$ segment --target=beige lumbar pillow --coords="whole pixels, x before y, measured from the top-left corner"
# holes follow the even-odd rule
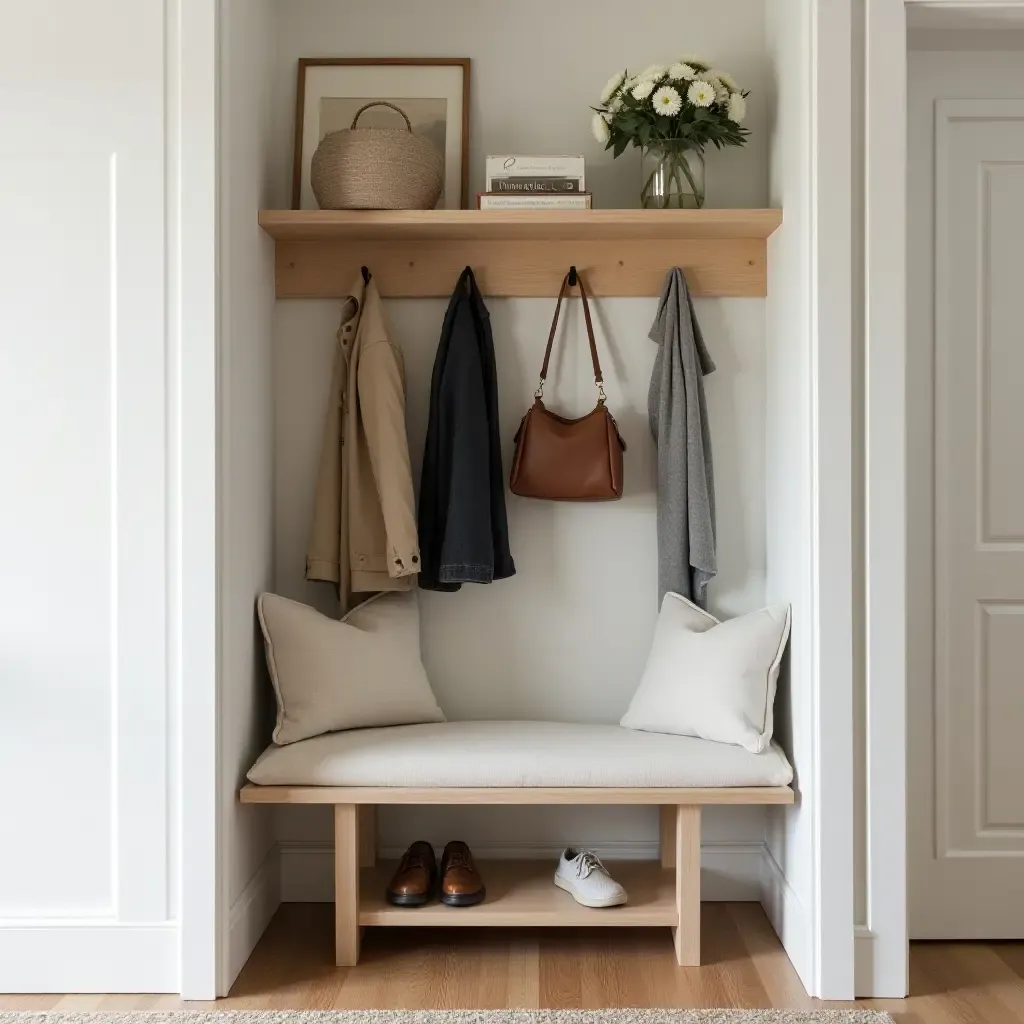
[[[439,722],[445,720],[433,694],[421,658],[417,593],[413,591],[380,593],[355,609],[338,622],[308,606],[270,593],[261,594],[256,605],[265,641],[266,658],[277,701],[277,722],[272,736],[275,743],[284,745],[328,732],[360,728]]]
[[[773,706],[782,657],[790,633],[790,605],[778,605],[722,622],[678,594],[668,593],[664,598],[651,651],[642,679],[621,725],[630,729],[695,737],[742,746],[756,754],[769,747],[773,731]]]

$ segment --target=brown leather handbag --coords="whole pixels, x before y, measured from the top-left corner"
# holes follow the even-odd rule
[[[573,268],[563,281],[554,314],[534,403],[523,418],[515,438],[515,451],[510,477],[510,487],[513,493],[526,497],[552,500],[585,501],[615,500],[622,496],[623,456],[626,446],[620,436],[614,419],[607,409],[601,369],[583,280]],[[543,403],[543,392],[562,302],[567,289],[579,283],[598,396],[594,410],[581,418],[567,419],[548,410]]]

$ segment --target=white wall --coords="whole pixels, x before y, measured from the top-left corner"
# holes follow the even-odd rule
[[[0,991],[175,991],[178,986],[178,719],[181,622],[176,601],[182,543],[175,458],[180,452],[174,396],[180,348],[180,267],[176,255],[185,235],[174,190],[183,155],[181,108],[167,83],[180,80],[180,38],[165,27],[178,22],[181,6],[111,0],[101,6],[54,0],[45,4],[6,5],[0,44],[0,100],[5,126],[0,146],[0,239],[0,473],[5,485],[0,517],[0,687],[6,710],[0,721],[0,772],[7,829],[0,847]]]
[[[259,808],[239,804],[237,794],[246,772],[265,743],[273,710],[254,605],[256,595],[273,586],[273,421],[272,340],[273,306],[273,243],[257,226],[255,211],[271,204],[269,181],[274,15],[272,0],[221,0],[220,51],[220,264],[220,420],[219,424],[221,595],[220,609],[222,874],[228,939],[222,946],[220,989],[225,994],[279,903],[278,866],[272,817]]]
[[[813,762],[814,722],[811,563],[812,550],[811,487],[811,336],[810,159],[811,17],[809,0],[776,2],[769,5],[768,40],[776,71],[776,119],[771,134],[770,205],[784,209],[784,223],[769,241],[767,377],[767,600],[789,600],[793,606],[793,628],[777,701],[776,729],[797,768],[796,788],[803,795],[794,807],[772,809],[768,815],[768,848],[772,858],[762,900],[806,988],[814,990],[814,868],[813,823],[809,799],[814,781],[807,770]]]
[[[768,491],[767,593],[770,599],[792,601],[794,625],[778,707],[781,734],[796,768],[797,804],[768,811],[768,857],[763,903],[809,993],[828,999],[851,999],[854,993],[853,556],[852,368],[853,218],[853,6],[850,0],[837,0],[827,5],[776,0],[769,5],[768,33],[777,79],[770,176],[772,205],[784,208],[784,223],[769,242],[767,423]]]
[[[290,206],[296,60],[303,56],[468,56],[473,58],[470,119],[470,196],[483,189],[485,155],[513,150],[586,155],[588,179],[597,207],[636,207],[640,181],[639,156],[634,152],[615,161],[594,142],[589,129],[589,108],[612,73],[626,65],[635,71],[690,51],[712,58],[753,91],[748,101],[752,137],[744,153],[711,150],[708,156],[708,203],[718,207],[759,207],[766,198],[767,137],[762,129],[770,101],[764,87],[771,75],[764,47],[764,0],[737,0],[707,5],[695,0],[638,0],[625,11],[619,0],[590,0],[584,10],[532,0],[504,3],[469,0],[388,0],[371,4],[330,0],[276,0],[278,12],[275,107],[278,200]]]
[[[766,199],[769,83],[762,0],[740,0],[716,6],[655,0],[635,4],[627,19],[616,2],[589,4],[585,16],[538,2],[489,6],[485,23],[477,4],[456,0],[426,5],[404,0],[341,7],[321,0],[291,0],[278,6],[276,102],[277,200],[288,202],[296,59],[313,55],[469,55],[472,59],[471,192],[479,190],[487,151],[585,152],[596,206],[636,206],[639,168],[635,151],[614,162],[589,138],[588,106],[614,69],[668,60],[689,49],[708,54],[751,89],[748,150],[711,153],[708,201],[717,206],[762,206]],[[423,595],[424,656],[439,698],[449,716],[617,720],[629,702],[646,654],[657,610],[653,447],[646,424],[646,397],[655,347],[647,338],[656,300],[613,299],[597,302],[599,342],[607,376],[609,401],[628,443],[626,497],[616,505],[574,506],[508,499],[516,578],[452,595]],[[707,380],[718,497],[720,574],[711,591],[712,608],[728,616],[760,606],[765,598],[765,305],[763,299],[701,300],[697,311],[719,370]],[[275,332],[276,470],[276,587],[280,593],[330,607],[329,590],[302,580],[338,302],[289,300],[277,303]],[[525,809],[496,812],[480,809],[389,810],[381,816],[382,843],[393,849],[420,835],[440,843],[458,834],[486,852],[548,853],[566,840],[592,844],[622,856],[654,855],[656,820],[651,809]],[[516,423],[531,400],[554,300],[492,300],[507,470]],[[764,827],[761,809],[715,809],[705,814],[705,864],[741,880],[730,888],[709,872],[704,895],[758,895]],[[409,383],[409,430],[415,472],[418,477],[428,399],[428,381],[445,304],[442,300],[389,302],[392,330],[405,351]],[[288,810],[280,819],[285,898],[324,895],[328,881],[329,816],[308,808]],[[593,400],[581,320],[573,308],[550,395],[562,408],[584,411]]]

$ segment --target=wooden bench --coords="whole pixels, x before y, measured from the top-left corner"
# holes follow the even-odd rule
[[[794,803],[794,793],[789,786],[681,788],[549,787],[441,787],[286,785],[246,785],[240,793],[243,804],[323,804],[334,805],[336,964],[350,967],[358,962],[361,930],[365,926],[483,926],[671,927],[678,964],[695,966],[700,964],[700,859],[701,807],[707,805],[757,805]],[[483,862],[481,867],[488,890],[486,901],[472,908],[450,908],[438,903],[415,909],[390,906],[383,896],[393,865],[376,865],[376,806],[390,805],[656,805],[660,807],[660,861],[617,864],[613,872],[627,888],[630,903],[622,907],[600,910],[581,907],[552,885],[553,866],[549,861]]]

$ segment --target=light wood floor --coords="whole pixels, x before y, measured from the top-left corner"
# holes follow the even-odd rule
[[[704,904],[702,934],[705,965],[699,968],[677,968],[668,929],[557,929],[528,931],[492,929],[367,929],[360,966],[348,969],[333,967],[331,905],[318,904],[283,905],[236,982],[230,997],[215,1004],[218,1009],[447,1008],[763,1007],[802,1008],[823,1005],[807,997],[759,904]],[[1024,943],[925,943],[912,948],[912,997],[905,1001],[864,1001],[858,1005],[888,1010],[902,1024],[1024,1024]],[[198,1008],[214,1004],[184,1003],[175,996],[78,996],[0,996],[0,1009],[108,1010]]]

